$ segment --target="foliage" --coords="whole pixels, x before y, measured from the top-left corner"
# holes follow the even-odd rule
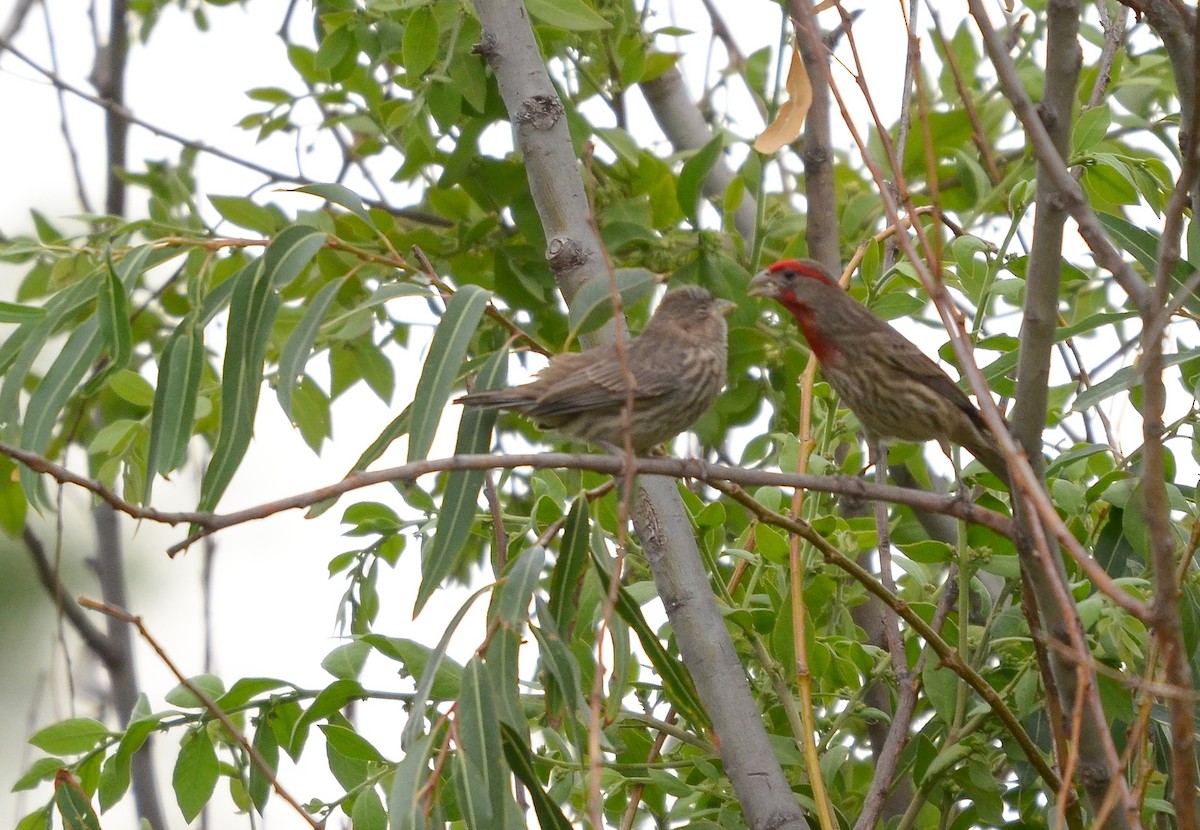
[[[142,218],[92,216],[85,231],[33,209],[34,234],[5,240],[0,259],[23,269],[16,298],[0,304],[0,435],[6,445],[67,465],[133,505],[154,508],[165,476],[203,465],[198,511],[213,512],[243,461],[260,408],[278,405],[316,454],[331,436],[339,398],[361,382],[399,412],[385,432],[364,445],[358,469],[367,470],[393,441],[407,440],[409,463],[425,461],[440,419],[457,390],[503,385],[513,354],[567,351],[611,314],[607,280],[566,310],[544,253],[547,241],[520,155],[503,149],[510,127],[496,79],[476,47],[485,37],[474,9],[459,3],[326,2],[314,13],[315,43],[287,37],[288,82],[251,90],[242,126],[262,139],[299,132],[308,107],[321,112],[320,140],[338,142],[351,184],[304,182],[290,192],[210,194],[194,171],[196,149],[127,172]],[[654,602],[655,588],[611,475],[567,469],[444,472],[396,482],[395,494],[338,506],[357,549],[327,557],[347,588],[339,610],[347,638],[321,663],[334,679],[320,690],[268,678],[193,677],[158,702],[143,695],[123,729],[82,716],[41,728],[30,740],[42,752],[16,788],[53,782],[105,810],[129,795],[132,756],[153,733],[178,746],[172,783],[181,814],[191,822],[222,784],[241,810],[264,810],[281,757],[319,764],[318,733],[340,796],[293,795],[318,817],[344,812],[356,827],[576,825],[598,785],[605,819],[736,828],[742,820],[704,705]],[[805,204],[793,190],[795,150],[774,159],[746,151],[759,122],[739,111],[715,112],[719,139],[696,152],[666,149],[630,111],[639,86],[675,69],[674,28],[628,0],[530,0],[525,5],[564,104],[601,240],[620,275],[630,327],[644,324],[649,271],[733,299],[728,389],[694,429],[703,455],[747,468],[855,476],[866,467],[855,420],[820,381],[809,409],[799,381],[810,355],[791,321],[764,314],[742,287],[762,263],[807,253]],[[789,535],[768,513],[787,513],[791,492],[775,486],[747,487],[759,513],[713,488],[679,484],[718,601],[783,769],[806,812],[820,799],[809,782],[819,771],[841,826],[860,815],[879,760],[869,750],[892,718],[900,687],[888,649],[862,629],[871,586],[839,563],[871,560],[876,526],[835,493],[807,492],[800,514],[842,558],[803,546],[803,604],[790,594]],[[905,665],[919,689],[909,738],[894,766],[901,826],[1050,826],[1060,794],[966,674],[987,684],[1058,774],[1038,645],[1023,613],[1020,557],[1011,539],[978,524],[963,525],[959,544],[933,539],[915,509],[892,512],[894,597],[958,655],[959,665],[938,657],[911,623],[900,626]],[[983,376],[1002,399],[1014,395],[1038,166],[969,19],[952,30],[918,25],[924,43],[912,134],[898,162],[924,231],[935,239],[937,273],[962,307]],[[1124,428],[1144,406],[1136,306],[1072,239],[1064,248],[1045,441],[1046,489],[1071,533],[1125,592],[1144,602],[1156,591],[1139,435]],[[1147,33],[1120,48],[1100,100],[1100,48],[1087,48],[1069,160],[1103,226],[1145,279],[1152,277],[1179,165],[1177,85],[1161,43]],[[1066,579],[1085,629],[1104,710],[1145,824],[1170,817],[1171,721],[1138,687],[1164,679],[1148,624],[1117,605],[1069,558]],[[1194,564],[1197,352],[1195,296],[1187,295],[1168,331],[1167,485],[1179,574],[1178,617],[1193,678],[1200,621]],[[878,184],[856,147],[837,148],[837,245],[861,264],[850,292],[886,318],[936,319],[912,263],[894,260]],[[470,601],[488,605],[475,656],[460,664],[444,653],[451,630],[416,639],[376,629],[380,583],[421,566],[417,612],[449,583],[477,579]],[[18,537],[32,511],[54,509],[47,478],[11,455],[0,459],[0,527]],[[562,444],[511,415],[467,414],[460,423],[456,454]],[[709,84],[704,100],[777,99],[766,38]],[[386,757],[352,719],[353,701],[399,697],[404,700],[404,757]],[[438,316],[414,400],[398,400],[391,348],[413,344],[412,310]],[[1045,10],[1034,0],[1014,38],[1024,83],[1036,100],[1044,85]],[[366,689],[357,679],[369,654],[395,662],[405,680],[390,690]],[[1173,288],[1200,269],[1200,233],[1189,221]],[[1007,492],[970,465],[981,507],[1011,514]],[[701,185],[715,165],[737,161],[733,179],[716,199],[701,203]],[[752,201],[759,211],[753,239],[734,232],[734,213]],[[805,718],[813,717],[820,768],[805,764]],[[1107,33],[1089,10],[1081,39],[1103,46]],[[892,452],[929,483],[917,447]],[[590,776],[591,740],[604,753],[597,783]],[[608,605],[618,544],[625,573]],[[20,826],[50,826],[44,806]],[[162,10],[140,9],[148,33]],[[887,157],[878,133],[868,149]]]

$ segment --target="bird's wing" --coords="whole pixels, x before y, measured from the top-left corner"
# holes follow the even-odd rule
[[[547,389],[526,412],[534,418],[552,419],[623,405],[627,399],[626,380],[615,346],[576,356],[588,360],[573,360],[564,365],[558,358],[552,366],[551,379],[544,370],[541,380],[551,380]],[[637,371],[634,399],[638,401],[659,396],[671,390],[674,372],[657,370],[671,364],[673,349],[659,349],[657,354],[650,354],[634,340],[625,345],[626,364],[651,371]]]
[[[980,430],[987,432],[981,416],[976,407],[969,398],[938,365],[913,344],[905,339],[903,348],[897,344],[886,352],[886,361],[895,370],[929,387],[944,397],[965,413]]]

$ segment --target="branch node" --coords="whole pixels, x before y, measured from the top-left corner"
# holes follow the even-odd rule
[[[586,263],[587,257],[581,245],[576,241],[567,237],[558,237],[548,240],[546,258],[549,266],[556,275],[582,266]]]
[[[553,128],[564,114],[565,110],[562,104],[555,95],[534,95],[524,101],[514,119],[515,124],[528,124],[540,131],[547,131]]]
[[[481,34],[480,41],[471,47],[472,54],[480,55],[486,59],[490,60],[497,55],[496,44],[496,38],[490,31],[484,30]]]

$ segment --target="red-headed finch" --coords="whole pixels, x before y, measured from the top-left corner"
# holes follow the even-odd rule
[[[593,444],[623,448],[628,377],[633,387],[633,409],[629,422],[633,450],[639,455],[686,430],[707,410],[725,385],[727,360],[727,327],[725,318],[736,306],[697,286],[684,286],[666,294],[639,337],[625,342],[623,350],[627,372],[623,369],[616,346],[610,344],[581,352],[556,355],[533,382],[515,387],[466,395],[455,400],[462,405],[513,410],[531,419],[538,425]]]
[[[916,346],[870,310],[853,300],[820,264],[810,260],[782,260],[756,275],[749,283],[749,294],[773,298],[792,314],[820,364],[824,377],[862,424],[869,440],[937,441],[945,448],[951,442],[964,448],[1007,484],[1009,467],[976,407],[952,379]]]

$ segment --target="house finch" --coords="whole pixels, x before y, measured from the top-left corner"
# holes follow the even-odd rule
[[[976,408],[950,377],[917,347],[871,311],[854,301],[819,264],[810,260],[782,260],[755,276],[749,283],[749,294],[774,298],[792,314],[822,367],[823,375],[861,422],[869,440],[938,441],[946,450],[948,441],[962,446],[1003,481],[1008,482],[1008,465]]]
[[[541,429],[552,429],[587,442],[623,448],[628,384],[633,385],[633,410],[629,419],[632,447],[638,455],[681,433],[706,411],[723,387],[726,379],[727,343],[726,317],[736,306],[731,302],[716,298],[699,286],[685,286],[667,293],[640,336],[624,343],[625,372],[615,345],[606,345],[578,353],[557,354],[530,384],[467,395],[455,400],[462,405],[509,409],[531,418]]]

